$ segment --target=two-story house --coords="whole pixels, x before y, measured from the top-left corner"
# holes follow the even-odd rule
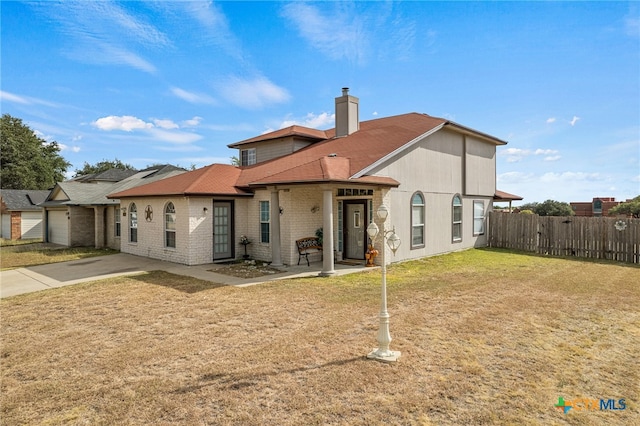
[[[367,227],[371,220],[382,226],[374,212],[383,202],[390,212],[386,229],[393,227],[403,243],[393,259],[399,261],[485,245],[486,216],[496,192],[496,147],[507,143],[497,138],[445,119],[418,113],[412,113],[360,122],[359,100],[343,89],[342,96],[335,98],[336,125],[334,129],[324,131],[295,125],[229,145],[239,151],[240,166],[215,164],[184,174],[108,195],[119,200],[124,213],[121,251],[191,265],[238,258],[244,253],[239,237],[246,236],[251,242],[248,248],[250,256],[276,265],[297,263],[298,255],[295,240],[314,235],[319,228],[323,229],[323,275],[334,273],[334,250],[350,261],[364,261],[368,243]]]

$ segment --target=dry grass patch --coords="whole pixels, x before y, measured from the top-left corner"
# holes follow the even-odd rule
[[[283,271],[270,267],[267,263],[251,260],[253,261],[243,261],[210,270],[212,272],[246,279],[282,273]]]
[[[43,242],[42,241],[42,239],[24,239],[14,240],[2,238],[0,238],[0,247],[10,247],[26,245],[31,245],[39,243]]]
[[[222,286],[160,272],[83,284],[1,300],[1,415],[5,424],[240,424],[257,425],[340,424],[636,424],[640,423],[637,355],[640,350],[640,268],[610,264],[553,259],[484,250],[473,250],[394,266],[389,272],[389,306],[394,349],[403,351],[399,363],[389,365],[364,359],[376,343],[380,275],[378,270],[342,277],[289,280],[244,288]],[[619,412],[571,412],[566,415],[553,408],[558,398],[626,398],[627,410]]]
[[[5,269],[9,269],[46,264],[62,262],[112,254],[119,252],[111,249],[99,249],[87,247],[71,248],[66,248],[62,249],[58,248],[53,249],[49,248],[31,249],[27,246],[16,246],[18,247],[3,248],[0,257],[0,268]]]

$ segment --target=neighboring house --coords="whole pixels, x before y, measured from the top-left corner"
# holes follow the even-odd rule
[[[37,205],[44,201],[49,193],[49,190],[24,190],[2,189],[0,193],[1,235],[2,238],[15,240],[20,239],[37,239],[42,238],[42,208]]]
[[[614,197],[596,197],[590,202],[571,202],[570,205],[576,216],[594,217],[603,216],[609,216],[609,210],[621,203],[616,201]]]
[[[359,100],[343,88],[343,96],[336,98],[336,128],[325,131],[293,126],[228,145],[239,150],[240,167],[215,164],[162,181],[110,194],[110,198],[119,199],[127,215],[123,220],[121,251],[128,253],[192,265],[237,258],[244,253],[239,239],[243,234],[251,240],[248,250],[251,257],[277,265],[298,263],[297,239],[315,235],[317,229],[323,228],[323,276],[334,273],[334,249],[348,260],[364,261],[368,243],[366,228],[371,220],[382,226],[375,213],[381,202],[391,211],[385,227],[394,229],[403,242],[392,261],[407,260],[486,244],[485,215],[491,209],[496,190],[496,147],[507,143],[499,139],[445,119],[414,113],[359,122]],[[379,236],[374,245],[381,248]]]
[[[56,184],[41,205],[44,209],[44,224],[43,235],[44,241],[69,246],[93,246],[97,248],[108,247],[120,250],[120,239],[122,215],[118,200],[105,198],[107,194],[145,184],[180,174],[186,170],[169,165],[159,165],[141,171],[112,169],[98,174],[83,176]]]

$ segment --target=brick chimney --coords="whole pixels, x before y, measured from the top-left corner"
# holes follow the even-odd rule
[[[340,137],[347,136],[359,130],[359,98],[349,95],[349,88],[342,88],[342,96],[335,98],[335,123],[336,137]]]

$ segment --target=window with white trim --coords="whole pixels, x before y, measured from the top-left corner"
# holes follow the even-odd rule
[[[169,201],[165,208],[165,247],[172,248],[176,248],[176,234],[175,217],[176,219],[175,207],[173,203]]]
[[[260,201],[260,243],[270,243],[270,205],[269,201]]]
[[[241,150],[241,166],[246,166],[256,164],[256,150],[255,148],[251,148],[249,149],[245,149]]]
[[[485,233],[484,226],[485,212],[484,201],[473,201],[474,210],[473,208],[474,228],[474,235],[481,235]]]
[[[412,196],[411,203],[411,248],[417,248],[424,247],[425,243],[425,206],[424,197],[421,192],[417,192]]]
[[[462,198],[458,195],[454,195],[452,203],[452,242],[458,242],[462,241]]]
[[[121,217],[122,213],[118,205],[116,208],[115,206],[114,217],[114,233],[115,237],[120,237],[121,235]]]
[[[137,208],[135,203],[132,203],[129,208],[129,242],[136,243],[138,242],[138,221]]]

